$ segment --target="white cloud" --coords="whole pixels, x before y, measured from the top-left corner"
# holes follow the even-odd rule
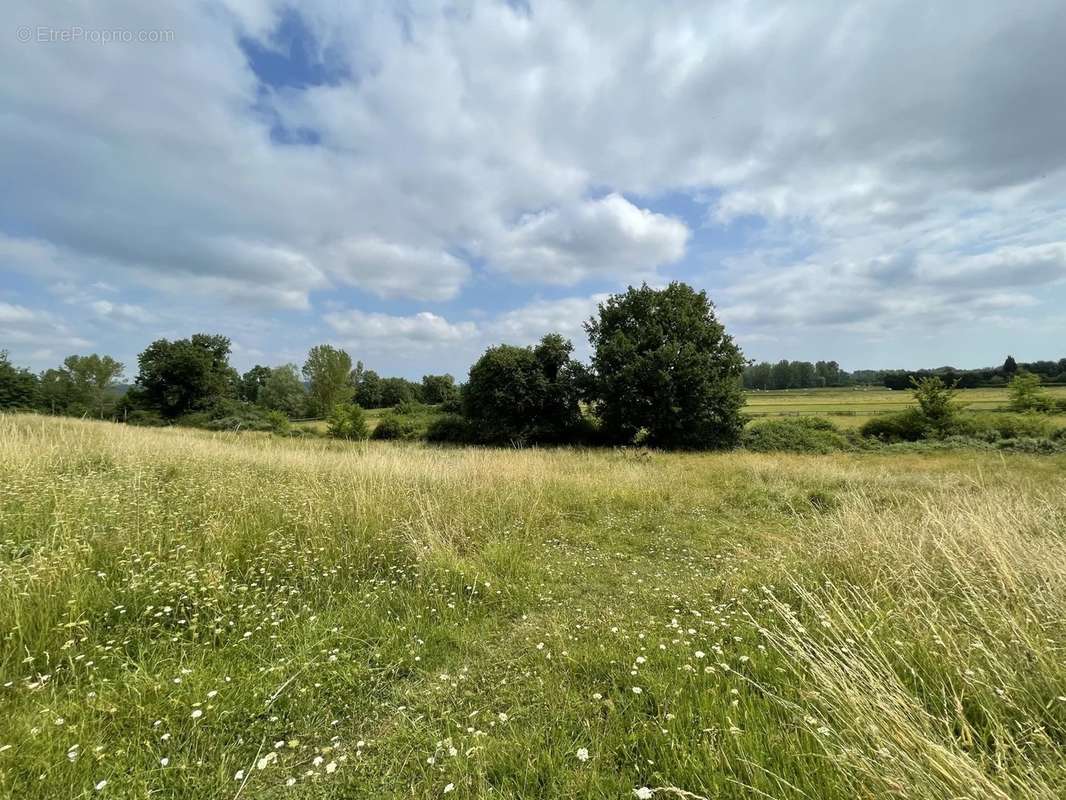
[[[684,254],[689,231],[683,221],[637,207],[618,194],[610,194],[602,198],[525,215],[488,247],[486,255],[493,266],[525,281],[571,285],[595,275],[624,280],[631,277],[651,274],[657,267],[678,261]]]

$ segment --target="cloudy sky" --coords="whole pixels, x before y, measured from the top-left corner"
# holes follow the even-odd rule
[[[707,290],[749,358],[836,358],[847,368],[998,364],[1009,350],[1021,360],[1066,356],[1066,5],[1060,1],[936,3],[588,2],[354,2],[343,0],[188,2],[36,2],[7,10],[0,66],[0,341],[17,363],[44,369],[72,352],[108,352],[131,364],[149,340],[207,331],[230,335],[237,367],[302,360],[309,345],[333,342],[384,374],[464,373],[472,359],[491,342],[527,343],[558,329],[585,351],[581,324],[602,297],[631,283],[684,280]]]

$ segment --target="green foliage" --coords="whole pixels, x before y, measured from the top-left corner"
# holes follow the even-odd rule
[[[918,408],[908,408],[903,411],[876,416],[865,422],[860,429],[861,436],[873,438],[885,443],[902,442],[914,442],[925,438],[929,432],[928,421]]]
[[[319,345],[311,348],[301,371],[309,383],[310,408],[315,415],[329,414],[337,405],[344,404],[353,397],[353,390],[349,377],[352,370],[351,357],[343,350],[335,348],[330,345]]]
[[[355,402],[364,408],[379,408],[384,406],[383,397],[382,380],[378,373],[372,370],[362,370],[360,363],[355,378]]]
[[[947,435],[950,431],[958,413],[958,408],[955,401],[956,391],[953,385],[946,385],[939,375],[912,380],[914,398],[918,404],[919,412],[925,421],[927,429],[935,435]]]
[[[384,414],[370,437],[377,440],[415,440],[420,438],[425,431],[414,418],[394,412]]]
[[[570,359],[572,344],[557,334],[548,334],[535,348],[501,345],[489,348],[471,368],[468,381],[463,388],[463,407],[465,415],[483,440],[493,442],[564,441],[580,421],[579,365]]]
[[[1008,385],[1009,405],[1012,410],[1020,412],[1027,412],[1050,413],[1056,410],[1058,405],[1053,397],[1041,387],[1041,376],[1028,372],[1016,372]]]
[[[419,402],[421,391],[421,385],[399,377],[381,378],[380,387],[381,392],[380,399],[381,407],[390,407],[405,403]]]
[[[707,295],[677,281],[659,291],[644,285],[610,297],[585,325],[593,348],[591,392],[606,435],[619,442],[629,442],[642,428],[648,431],[649,443],[657,447],[697,449],[731,447],[738,443],[743,429],[741,410],[744,401],[740,382],[745,363],[740,350],[717,319]]]
[[[256,365],[241,377],[238,388],[238,398],[251,403],[260,403],[260,393],[272,371],[268,366]]]
[[[301,417],[306,413],[308,399],[305,387],[300,378],[295,364],[287,364],[270,369],[258,393],[258,402],[265,408],[281,412],[291,418]]]
[[[851,446],[847,436],[828,420],[816,417],[794,417],[755,422],[744,431],[741,442],[742,446],[746,449],[759,452],[771,452],[778,451],[802,453],[827,453],[847,449]]]
[[[7,350],[0,350],[0,409],[8,410],[15,409],[30,409],[36,407],[40,401],[39,390],[39,379],[27,369],[16,367],[10,363]]]
[[[442,404],[458,398],[459,392],[453,376],[449,374],[442,375],[426,375],[422,377],[421,392],[422,402],[429,404]]]
[[[425,437],[427,441],[435,443],[470,444],[478,442],[478,432],[470,421],[465,417],[459,414],[445,414],[434,420],[428,427]]]
[[[348,403],[338,403],[333,408],[328,420],[328,435],[333,438],[348,440],[365,440],[369,438],[369,430],[364,411],[360,406]]]
[[[1046,418],[1038,415],[996,412],[977,412],[960,414],[953,425],[952,434],[993,441],[1004,439],[1031,438],[1050,438],[1053,433],[1053,427]]]
[[[148,408],[156,411],[165,418],[172,419],[196,410],[204,409],[221,399],[235,396],[236,372],[229,365],[230,341],[225,336],[202,334],[171,342],[163,338],[154,342],[138,357],[139,373],[136,379],[140,399]]]

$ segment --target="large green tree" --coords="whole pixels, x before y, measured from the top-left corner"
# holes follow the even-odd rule
[[[7,350],[0,350],[0,409],[28,409],[36,407],[39,402],[39,380],[36,375],[24,368],[15,367],[10,361]]]
[[[489,348],[471,368],[468,381],[462,391],[464,415],[475,425],[480,437],[488,441],[563,441],[572,433],[580,421],[580,366],[570,359],[571,343],[557,334],[549,334],[535,347],[501,345]]]
[[[421,396],[423,402],[429,404],[440,404],[455,399],[458,395],[458,388],[452,375],[448,374],[441,375],[424,375],[422,379]]]
[[[743,428],[741,376],[745,365],[743,354],[716,317],[706,293],[676,281],[660,291],[644,285],[610,297],[585,325],[593,348],[591,393],[606,434],[619,442],[631,441],[643,429],[652,445],[670,448],[706,449],[736,446]]]
[[[108,355],[101,356],[95,353],[87,356],[71,355],[64,360],[60,372],[68,387],[69,395],[67,411],[87,411],[97,416],[103,417],[110,401],[113,403],[113,391],[119,378],[124,370],[124,365]]]
[[[327,344],[311,347],[302,369],[303,374],[309,384],[309,400],[312,410],[316,415],[325,416],[331,413],[336,405],[348,402],[352,399],[353,391],[350,379],[352,371],[352,360],[347,352]]]
[[[282,412],[291,418],[301,417],[305,412],[307,407],[307,391],[299,376],[298,369],[294,363],[271,368],[258,394],[258,402],[265,408]]]
[[[139,373],[136,379],[136,396],[140,403],[159,412],[163,417],[174,418],[193,411],[207,408],[221,399],[234,396],[238,378],[236,371],[229,365],[230,340],[224,336],[199,333],[190,338],[173,341],[161,339],[154,342],[138,356]]]

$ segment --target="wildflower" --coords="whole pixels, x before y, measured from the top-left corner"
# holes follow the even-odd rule
[[[296,784],[296,778],[292,777],[289,777],[286,781],[286,786],[290,787]]]
[[[234,778],[235,781],[243,781],[245,774],[245,772],[242,768],[235,773]]]
[[[638,695],[643,693],[642,692],[642,688],[637,686],[633,686],[632,689],[633,693]]]
[[[582,762],[587,762],[589,758],[589,752],[587,748],[582,747],[577,750],[576,755],[577,759]]]
[[[325,770],[327,774],[331,774],[336,771],[338,765],[336,761],[332,761],[326,765]]]
[[[635,796],[640,800],[649,800],[654,796],[654,791],[645,786],[633,790]]]
[[[96,783],[94,787],[95,791],[101,791],[107,786],[108,781],[105,779]]]
[[[170,760],[168,757],[164,757],[160,759],[160,765],[163,767],[169,766]]]
[[[257,769],[262,770],[267,768],[277,757],[277,752],[271,752],[257,761]]]
[[[448,783],[444,788],[443,792],[446,794],[452,792],[455,788],[455,787],[454,783]]]
[[[201,717],[203,713],[202,709],[194,709],[191,714],[192,719],[197,719]]]

